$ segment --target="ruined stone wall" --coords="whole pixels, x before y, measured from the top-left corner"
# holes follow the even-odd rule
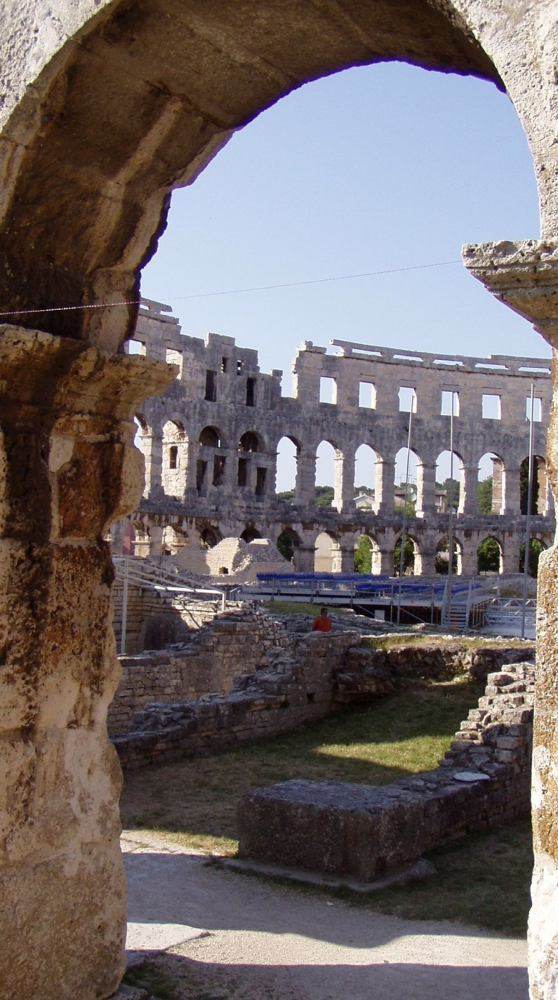
[[[274,541],[287,530],[295,546],[295,569],[314,570],[319,536],[329,538],[329,567],[334,571],[354,571],[354,548],[363,533],[373,540],[373,572],[394,572],[393,553],[402,525],[402,514],[394,502],[395,457],[407,440],[409,399],[399,393],[415,392],[411,446],[417,457],[416,510],[407,529],[415,544],[415,573],[434,575],[436,554],[447,534],[448,514],[436,507],[436,461],[449,447],[449,402],[453,392],[455,477],[461,480],[458,513],[454,523],[459,572],[468,575],[477,573],[477,548],[486,537],[496,538],[502,552],[500,572],[518,573],[524,529],[525,497],[521,497],[521,466],[529,454],[527,398],[535,381],[534,438],[537,461],[532,536],[549,545],[554,529],[554,514],[544,456],[551,397],[549,359],[499,357],[479,358],[403,351],[334,340],[335,355],[309,343],[303,345],[294,364],[295,396],[281,396],[280,372],[261,374],[256,351],[239,348],[232,338],[210,334],[206,341],[182,335],[177,320],[151,301],[141,309],[134,338],[150,358],[179,362],[176,380],[163,398],[147,402],[140,415],[141,439],[148,474],[143,502],[134,519],[137,554],[180,551],[183,546],[213,543],[223,536],[266,537]],[[317,508],[314,497],[316,453],[321,441],[329,441],[335,449],[336,484],[332,510]],[[373,510],[356,509],[355,500],[355,454],[362,443],[371,446],[376,456]],[[277,447],[284,436],[297,445],[295,502],[279,501],[275,493]],[[480,458],[494,454],[492,514],[479,514],[477,491]],[[336,389],[335,403],[320,402],[320,378],[330,378]],[[371,406],[358,405],[360,386],[369,386]]]
[[[212,623],[198,632],[187,643],[157,652],[150,651],[141,655],[120,657],[122,675],[116,695],[109,709],[108,718],[109,733],[117,736],[132,729],[134,718],[151,703],[169,704],[195,700],[210,693],[225,695],[231,690],[234,682],[240,675],[255,671],[267,665],[266,656],[268,651],[286,648],[289,642],[284,625],[259,613],[229,611],[214,619]]]
[[[367,703],[398,688],[403,683],[421,678],[438,679],[466,674],[480,681],[504,663],[533,658],[533,644],[526,642],[514,647],[498,641],[484,641],[477,649],[451,642],[447,647],[429,643],[388,648],[374,648],[354,630],[326,635],[290,633],[267,616],[256,613],[247,620],[243,616],[225,617],[203,631],[188,649],[124,660],[124,677],[109,715],[112,735],[122,762],[129,768],[206,752],[217,752],[241,743],[268,738],[326,716],[334,710],[350,704]],[[251,630],[260,634],[263,653],[249,652]],[[220,688],[230,692],[225,696],[204,697]],[[202,702],[189,700],[204,695]]]
[[[512,664],[489,676],[486,691],[456,735],[456,740],[439,768],[382,787],[336,782],[317,782],[294,780],[251,792],[239,806],[241,856],[273,864],[371,880],[411,862],[433,848],[467,834],[495,828],[529,812],[535,669],[531,664]]]

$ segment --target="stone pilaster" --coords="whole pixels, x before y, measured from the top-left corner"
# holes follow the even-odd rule
[[[558,896],[558,838],[556,818],[558,810],[558,550],[554,544],[541,558],[539,565],[538,590],[537,659],[532,797],[535,864],[532,885],[532,907],[529,920],[529,958],[530,992],[532,1000],[554,1000],[558,987],[558,919],[556,903]],[[528,241],[520,244],[504,243],[464,248],[464,261],[469,270],[502,301],[533,323],[555,349],[558,345],[558,243]],[[556,413],[558,374],[554,363],[554,398],[548,436],[547,457],[553,496],[558,497],[558,422]]]
[[[375,503],[376,513],[383,515],[389,515],[393,513],[394,509],[394,486],[395,464],[393,460],[382,459],[377,461],[376,465],[375,490]]]
[[[463,480],[460,492],[460,497],[459,512],[465,514],[476,515],[478,511],[478,498],[477,494],[478,480],[478,465],[465,465],[463,472]]]
[[[425,517],[435,512],[435,494],[436,472],[436,464],[432,462],[423,462],[418,465],[417,488],[416,513],[418,517]]]
[[[0,757],[2,770],[0,891],[3,901],[0,934],[0,983],[9,984],[10,995],[51,1000],[73,996],[86,1000],[109,996],[122,974],[127,896],[119,847],[120,769],[106,733],[106,712],[120,678],[111,624],[112,567],[109,547],[102,539],[111,522],[131,512],[140,497],[143,483],[143,460],[133,444],[135,429],[131,416],[143,396],[160,390],[169,382],[165,368],[138,357],[117,356],[109,359],[84,343],[4,326],[0,330],[0,379],[11,391],[0,398],[0,455],[3,471],[0,505],[0,638],[3,659],[0,680]]]

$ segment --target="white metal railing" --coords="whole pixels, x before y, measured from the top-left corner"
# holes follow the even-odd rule
[[[113,560],[116,578],[122,581],[122,607],[120,645],[120,653],[124,654],[126,650],[126,641],[129,589],[130,583],[142,589],[152,590],[161,594],[175,597],[178,602],[188,594],[191,600],[199,596],[214,596],[220,600],[221,611],[225,610],[226,604],[226,593],[223,589],[201,587],[191,580],[178,573],[130,556],[114,556]]]

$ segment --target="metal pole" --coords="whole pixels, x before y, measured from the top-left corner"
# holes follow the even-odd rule
[[[449,628],[451,617],[452,595],[453,559],[453,551],[454,547],[453,538],[453,491],[454,469],[453,436],[454,406],[455,394],[452,389],[451,403],[450,424],[450,486],[451,494],[448,512],[448,568],[447,591],[447,623]]]
[[[129,572],[129,557],[126,555],[125,559],[122,602],[121,636],[120,639],[120,651],[121,655],[125,655],[126,649],[127,619],[128,607],[128,594]]]
[[[399,583],[398,590],[397,624],[400,625],[401,603],[402,577],[404,568],[404,552],[407,530],[407,515],[408,487],[412,430],[412,418],[415,401],[415,395],[414,390],[411,399],[411,405],[409,419],[407,442],[406,470],[405,475],[405,495],[403,513],[402,531],[400,545]]]
[[[525,523],[525,527],[523,579],[523,600],[521,634],[522,638],[525,638],[526,618],[526,605],[528,594],[528,580],[530,545],[530,538],[533,476],[534,458],[533,454],[534,436],[534,423],[533,419],[534,403],[534,380],[531,384],[529,421],[530,421],[529,434],[529,451],[528,474],[527,499],[527,509]]]

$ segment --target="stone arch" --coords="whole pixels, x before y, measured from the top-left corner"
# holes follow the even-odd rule
[[[495,453],[490,451],[482,455],[478,464],[478,485],[477,489],[479,513],[488,515],[493,514],[502,515],[506,508],[506,471],[503,459]]]
[[[208,425],[201,430],[199,437],[199,444],[204,447],[217,448],[221,448],[225,447],[225,444],[223,436],[220,430],[214,426]]]
[[[163,528],[162,541],[162,555],[175,555],[188,544],[188,534],[187,530],[177,524],[168,524]]]
[[[162,484],[164,493],[168,496],[183,497],[186,486],[188,439],[183,425],[178,419],[168,419],[162,427]]]
[[[538,536],[534,536],[530,538],[529,548],[528,569],[529,575],[534,578],[538,577],[539,560],[541,555],[548,547],[545,541]],[[520,547],[518,572],[523,573],[525,564],[525,542],[523,542]]]
[[[372,533],[367,532],[361,534],[356,540],[355,545],[354,568],[355,572],[363,574],[372,574],[377,575],[381,573],[381,552],[379,544],[376,538]]]
[[[261,532],[253,525],[247,525],[241,534],[240,538],[247,543],[249,543],[257,539],[261,539],[262,537]]]
[[[523,120],[536,161],[545,235],[555,235],[558,208],[556,172],[544,161],[554,134],[551,118],[555,61],[548,19],[538,16],[536,5],[523,5],[517,18],[479,0],[411,0],[403,5],[381,0],[366,0],[349,13],[319,4],[287,5],[276,14],[259,0],[247,0],[238,16],[237,5],[215,3],[204,12],[179,0],[131,4],[122,0],[59,6],[55,19],[46,0],[33,4],[28,29],[22,32],[18,6],[12,5],[2,34],[9,85],[3,116],[3,210],[0,240],[4,265],[0,273],[0,300],[6,310],[124,302],[130,305],[19,316],[21,324],[97,345],[108,355],[128,336],[136,319],[140,269],[153,252],[164,228],[171,187],[190,182],[235,130],[300,83],[351,66],[398,58],[429,68],[470,73],[502,85],[500,72]],[[62,964],[68,990],[79,996],[84,983],[94,982],[99,994],[108,996],[119,983],[125,906],[116,836],[95,830],[96,838],[82,867],[80,891],[90,899],[78,944],[63,932],[74,886],[67,879],[67,893],[49,892],[61,917],[51,919],[54,981],[47,962],[35,962],[36,994],[55,996]],[[118,791],[108,791],[107,764],[97,762],[100,737],[84,725],[83,738],[97,737],[82,774],[85,789],[91,789],[90,816],[103,812],[106,830],[118,827],[111,819]],[[107,702],[115,668],[108,665],[102,677],[95,648],[97,687]],[[74,857],[81,844],[77,816],[70,845],[57,843],[57,858]],[[27,871],[21,862],[19,910],[25,914]],[[13,993],[23,992],[20,977],[30,973],[10,968]],[[37,517],[28,528],[34,539],[48,537]],[[128,510],[103,510],[102,526]],[[101,947],[92,947],[98,926],[108,928]],[[64,735],[67,760],[71,759],[71,732]],[[100,537],[97,524],[88,526],[88,540]],[[81,650],[81,676],[90,676]],[[38,386],[50,389],[50,373]],[[97,718],[100,727],[105,709],[102,702]],[[123,358],[122,372],[133,370]],[[107,579],[108,564],[98,578]],[[49,32],[38,31],[48,20]]]
[[[436,482],[443,489],[445,496],[445,502],[442,496],[441,510],[448,510],[451,506],[455,512],[463,512],[465,499],[465,464],[460,454],[454,448],[453,453],[445,449],[437,455],[436,464]],[[452,477],[452,456],[453,458],[453,480]]]
[[[252,430],[248,430],[243,433],[240,438],[238,447],[240,452],[253,453],[262,452],[264,449],[264,444],[261,434]]]
[[[412,447],[408,450],[405,445],[399,449],[395,456],[394,485],[394,507],[396,511],[402,512],[407,503],[407,514],[413,515],[415,511],[418,492],[418,483],[419,469],[422,465],[420,457]],[[409,450],[408,473],[408,480],[405,484],[405,478],[407,474],[407,454]]]
[[[421,556],[421,551],[416,538],[406,533],[403,548],[404,557],[403,560],[403,575],[415,576],[420,575],[422,567]],[[396,577],[400,575],[401,560],[400,558],[402,537],[400,534],[395,541],[393,556],[393,573]]]
[[[448,536],[441,537],[436,545],[435,556],[435,573],[441,575],[448,575],[449,563],[449,545]],[[452,567],[454,575],[462,575],[463,571],[463,545],[459,538],[454,536],[453,541],[453,554]]]
[[[285,526],[277,537],[276,545],[282,556],[291,563],[295,561],[296,551],[300,546],[302,541],[298,533],[291,526]]]
[[[205,525],[199,532],[199,537],[201,548],[214,548],[222,539],[222,534],[218,527],[214,525]]]
[[[338,462],[342,460],[340,451],[332,441],[324,438],[319,443],[316,449],[315,479],[316,499],[317,506],[335,506],[338,483]],[[324,491],[320,495],[319,488]]]
[[[373,511],[377,510],[377,479],[376,472],[380,458],[377,451],[370,444],[363,442],[357,448],[355,452],[354,491],[355,503],[357,509]]]
[[[547,514],[549,505],[548,496],[548,488],[549,484],[546,459],[539,455],[534,455],[531,486],[531,514]],[[522,514],[527,514],[528,502],[529,458],[525,457],[520,466],[520,509]]]
[[[298,466],[298,460],[301,446],[299,441],[293,436],[285,433],[278,441],[276,450],[276,493],[293,493],[292,502],[295,498]],[[279,471],[279,465],[282,465],[281,474]],[[277,488],[280,484],[281,489]]]
[[[490,575],[501,574],[503,571],[503,566],[504,552],[502,543],[494,535],[489,535],[482,539],[477,548],[477,573],[480,575]]]
[[[318,573],[331,573],[336,571],[336,567],[338,563],[340,551],[340,544],[338,539],[334,533],[323,529],[317,536],[315,540],[314,571]]]

